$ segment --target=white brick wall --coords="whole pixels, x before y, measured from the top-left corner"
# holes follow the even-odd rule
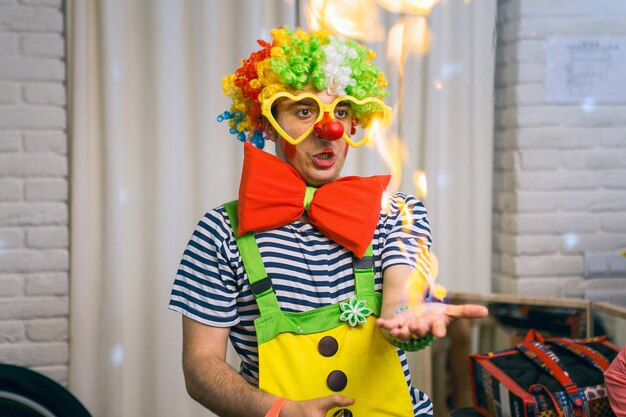
[[[496,291],[545,296],[582,296],[585,289],[604,285],[608,288],[626,285],[625,279],[584,279],[584,252],[626,249],[626,105],[599,105],[590,110],[579,105],[557,105],[544,103],[545,40],[551,36],[626,36],[626,3],[622,0],[499,0],[496,84],[496,138],[494,194],[494,285]]]
[[[69,263],[68,222],[68,179],[65,50],[63,5],[61,0],[0,0],[0,361],[30,367],[49,376],[62,384],[66,384],[68,372],[68,308],[68,267]]]

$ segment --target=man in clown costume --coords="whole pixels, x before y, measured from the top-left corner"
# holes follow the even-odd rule
[[[210,210],[200,221],[184,253],[171,293],[170,308],[183,315],[183,367],[187,389],[194,399],[220,416],[330,417],[432,416],[432,404],[425,394],[412,387],[405,351],[423,349],[435,337],[445,337],[447,324],[455,317],[481,317],[487,314],[483,306],[437,304],[423,308],[419,314],[407,308],[406,281],[416,274],[428,275],[431,238],[425,207],[411,195],[384,193],[389,176],[344,177],[340,175],[349,150],[368,142],[371,126],[389,122],[391,110],[381,101],[388,93],[384,75],[372,62],[373,52],[355,42],[326,33],[274,28],[271,43],[259,41],[261,49],[242,62],[241,68],[223,80],[224,91],[232,100],[231,108],[218,117],[244,145],[244,163],[238,200]],[[242,361],[238,372],[226,363],[226,347],[229,339]],[[262,150],[266,140],[275,142],[276,156]]]

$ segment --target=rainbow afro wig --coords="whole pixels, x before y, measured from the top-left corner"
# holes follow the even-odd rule
[[[265,141],[262,131],[261,103],[276,93],[285,91],[292,93],[310,86],[319,91],[327,89],[329,93],[340,96],[349,95],[359,99],[370,97],[382,99],[388,95],[387,82],[382,71],[370,61],[376,56],[374,52],[354,41],[334,36],[325,31],[308,33],[298,29],[294,31],[285,26],[271,30],[272,44],[259,40],[260,50],[252,53],[233,74],[226,76],[223,80],[223,89],[226,95],[232,99],[231,109],[218,116],[218,121],[228,120],[230,131],[241,141],[252,142],[257,148],[263,148]],[[355,109],[359,124],[365,125],[369,122],[367,105],[363,105],[361,109]]]

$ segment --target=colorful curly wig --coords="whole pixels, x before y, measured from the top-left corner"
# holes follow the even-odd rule
[[[373,51],[351,40],[333,36],[325,31],[308,33],[299,29],[293,31],[286,26],[271,30],[272,44],[259,39],[260,50],[252,53],[233,74],[224,77],[222,85],[225,94],[233,100],[230,109],[217,117],[218,121],[228,120],[231,133],[236,135],[239,140],[252,142],[257,148],[263,148],[265,142],[262,132],[261,102],[278,92],[285,91],[292,93],[312,85],[318,92],[327,89],[332,94],[353,96],[358,99],[373,97],[382,99],[388,95],[387,82],[382,71],[370,61],[376,56]],[[355,110],[359,123],[364,126],[369,122],[368,105]]]

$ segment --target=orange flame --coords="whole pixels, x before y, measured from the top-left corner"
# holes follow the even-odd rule
[[[427,196],[427,180],[425,172],[421,170],[416,170],[413,176],[413,180],[416,190],[416,197],[421,200],[424,200]]]
[[[376,0],[380,6],[391,12],[398,13],[410,13],[422,15],[428,15],[432,9],[440,0]]]
[[[427,24],[426,18],[422,16],[404,16],[390,29],[387,42],[388,58],[399,66],[401,74],[403,69],[404,63],[408,54],[415,53],[422,55],[426,54],[430,47],[431,34]]]
[[[381,141],[377,142],[379,151],[385,162],[390,170],[390,173],[392,177],[389,188],[390,192],[397,192],[400,188],[402,181],[402,166],[407,154],[405,143],[399,138],[394,136],[387,139],[385,145]]]
[[[318,30],[322,29],[351,38],[366,41],[376,41],[384,38],[384,31],[379,22],[378,10],[373,0],[310,0],[306,16],[308,25],[314,30]]]
[[[405,289],[407,296],[406,304],[408,308],[414,312],[418,316],[423,313],[423,299],[427,290],[430,289],[431,296],[441,301],[447,294],[446,288],[436,282],[438,271],[438,260],[435,254],[428,248],[424,247],[419,250],[417,254],[417,266],[410,275],[405,285]]]
[[[384,38],[384,31],[379,21],[377,5],[393,13],[402,13],[397,23],[389,32],[387,46],[389,60],[397,66],[400,78],[399,85],[403,86],[404,66],[408,55],[412,53],[423,54],[428,52],[431,38],[425,17],[440,0],[310,0],[306,15],[309,26],[313,31],[322,29],[348,37],[364,41],[376,41]],[[421,313],[423,298],[428,288],[433,298],[442,299],[446,296],[446,289],[435,282],[438,272],[438,262],[436,257],[428,247],[421,245],[417,252],[418,264],[406,282],[407,305],[417,314]],[[408,154],[404,141],[396,135],[391,135],[388,129],[381,128],[376,120],[370,130],[370,142],[367,146],[375,146],[389,169],[392,179],[389,189],[394,192],[399,190],[402,182],[402,167]],[[427,190],[426,174],[418,170],[413,175],[417,198],[422,199],[426,198]],[[400,207],[404,219],[411,219],[411,206]],[[389,206],[389,194],[384,192],[382,202],[383,210]],[[394,110],[394,114],[402,114],[400,101]],[[400,247],[406,256],[410,256],[404,247]],[[440,90],[444,86],[440,83],[435,87]],[[408,223],[402,227],[410,227]]]
[[[385,33],[380,21],[377,4],[393,13],[402,13],[414,16],[405,16],[401,18],[402,31],[401,42],[392,44],[397,45],[409,52],[425,53],[428,49],[430,41],[430,35],[424,18],[440,0],[310,0],[307,8],[306,17],[309,27],[314,30],[322,29],[348,37],[364,41],[378,41],[384,39]]]

